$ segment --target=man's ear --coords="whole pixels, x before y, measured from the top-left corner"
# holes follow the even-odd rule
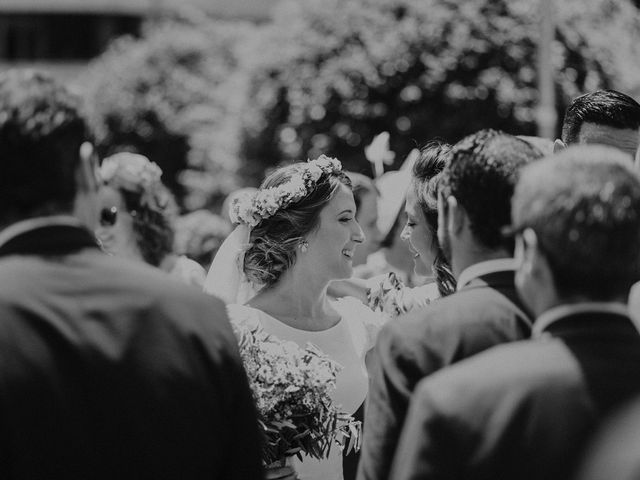
[[[89,142],[85,142],[80,146],[79,153],[79,163],[76,175],[77,188],[79,193],[95,193],[99,188],[99,178],[97,160],[93,145]]]
[[[567,148],[567,146],[561,139],[557,139],[554,141],[553,148],[553,154],[558,153]]]
[[[463,229],[468,220],[466,212],[463,207],[459,204],[454,196],[450,195],[447,199],[447,208],[449,213],[448,217],[449,223],[448,227],[451,232],[458,233]]]
[[[79,161],[75,176],[76,178],[76,196],[74,206],[74,214],[85,226],[91,230],[97,227],[99,215],[98,198],[98,191],[100,186],[100,182],[97,163],[97,156],[94,151],[93,145],[89,142],[85,142],[80,146],[79,153]]]
[[[528,228],[523,231],[521,236],[522,242],[522,259],[520,259],[521,271],[528,275],[540,284],[547,285],[553,285],[553,275],[547,259],[540,247],[537,235],[532,228]]]

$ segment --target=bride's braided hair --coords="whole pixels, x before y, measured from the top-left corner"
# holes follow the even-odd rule
[[[351,183],[348,177],[339,170],[331,173],[323,172],[314,185],[303,198],[279,210],[253,227],[250,236],[250,244],[245,253],[243,269],[248,281],[267,288],[277,283],[283,273],[294,265],[298,251],[298,246],[307,236],[318,228],[320,212],[333,197],[341,184],[351,187]],[[276,187],[291,181],[292,177],[299,176],[307,164],[301,162],[280,168],[266,178],[260,188],[263,189]]]

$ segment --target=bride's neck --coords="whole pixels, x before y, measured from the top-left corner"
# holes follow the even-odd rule
[[[303,281],[286,275],[274,285],[262,291],[250,301],[249,305],[262,311],[293,327],[311,330],[322,330],[334,325],[339,319],[329,303],[327,295],[327,285],[314,285],[309,280]]]

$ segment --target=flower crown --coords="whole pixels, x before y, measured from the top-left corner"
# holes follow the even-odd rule
[[[156,163],[151,161],[145,156],[128,152],[121,152],[104,159],[100,169],[100,176],[104,184],[114,188],[136,193],[140,195],[139,203],[153,210],[163,210],[171,205],[170,194],[161,182],[162,171]]]
[[[275,215],[277,211],[284,209],[301,200],[313,190],[322,174],[334,174],[342,171],[342,166],[339,160],[322,155],[318,159],[308,161],[299,172],[294,173],[289,181],[278,186],[259,190],[251,194],[246,194],[233,200],[230,209],[230,218],[234,224],[246,224],[253,228],[263,220]]]
[[[107,184],[115,184],[127,190],[134,192],[142,192],[160,183],[161,179],[162,171],[156,163],[152,162],[142,155],[126,152],[121,152],[113,155],[105,159],[100,168],[100,172],[103,182]]]

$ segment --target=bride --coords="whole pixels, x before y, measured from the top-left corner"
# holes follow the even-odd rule
[[[363,405],[368,389],[365,355],[374,344],[375,336],[381,325],[381,319],[358,300],[351,298],[332,300],[327,295],[328,284],[335,279],[349,278],[352,273],[352,261],[355,249],[364,239],[363,231],[355,219],[356,209],[349,178],[343,173],[339,161],[322,156],[318,160],[281,167],[268,177],[257,192],[235,201],[231,208],[232,218],[238,226],[221,248],[210,269],[204,291],[217,295],[227,302],[231,322],[261,325],[267,333],[303,346],[308,342],[313,343],[343,367],[337,378],[337,386],[332,399],[346,413],[354,415]],[[287,469],[270,469],[266,478],[286,478],[340,480],[355,475],[355,461],[343,456],[338,448],[332,448],[329,459],[318,460],[306,456],[301,462],[295,457],[291,459],[293,472]]]

